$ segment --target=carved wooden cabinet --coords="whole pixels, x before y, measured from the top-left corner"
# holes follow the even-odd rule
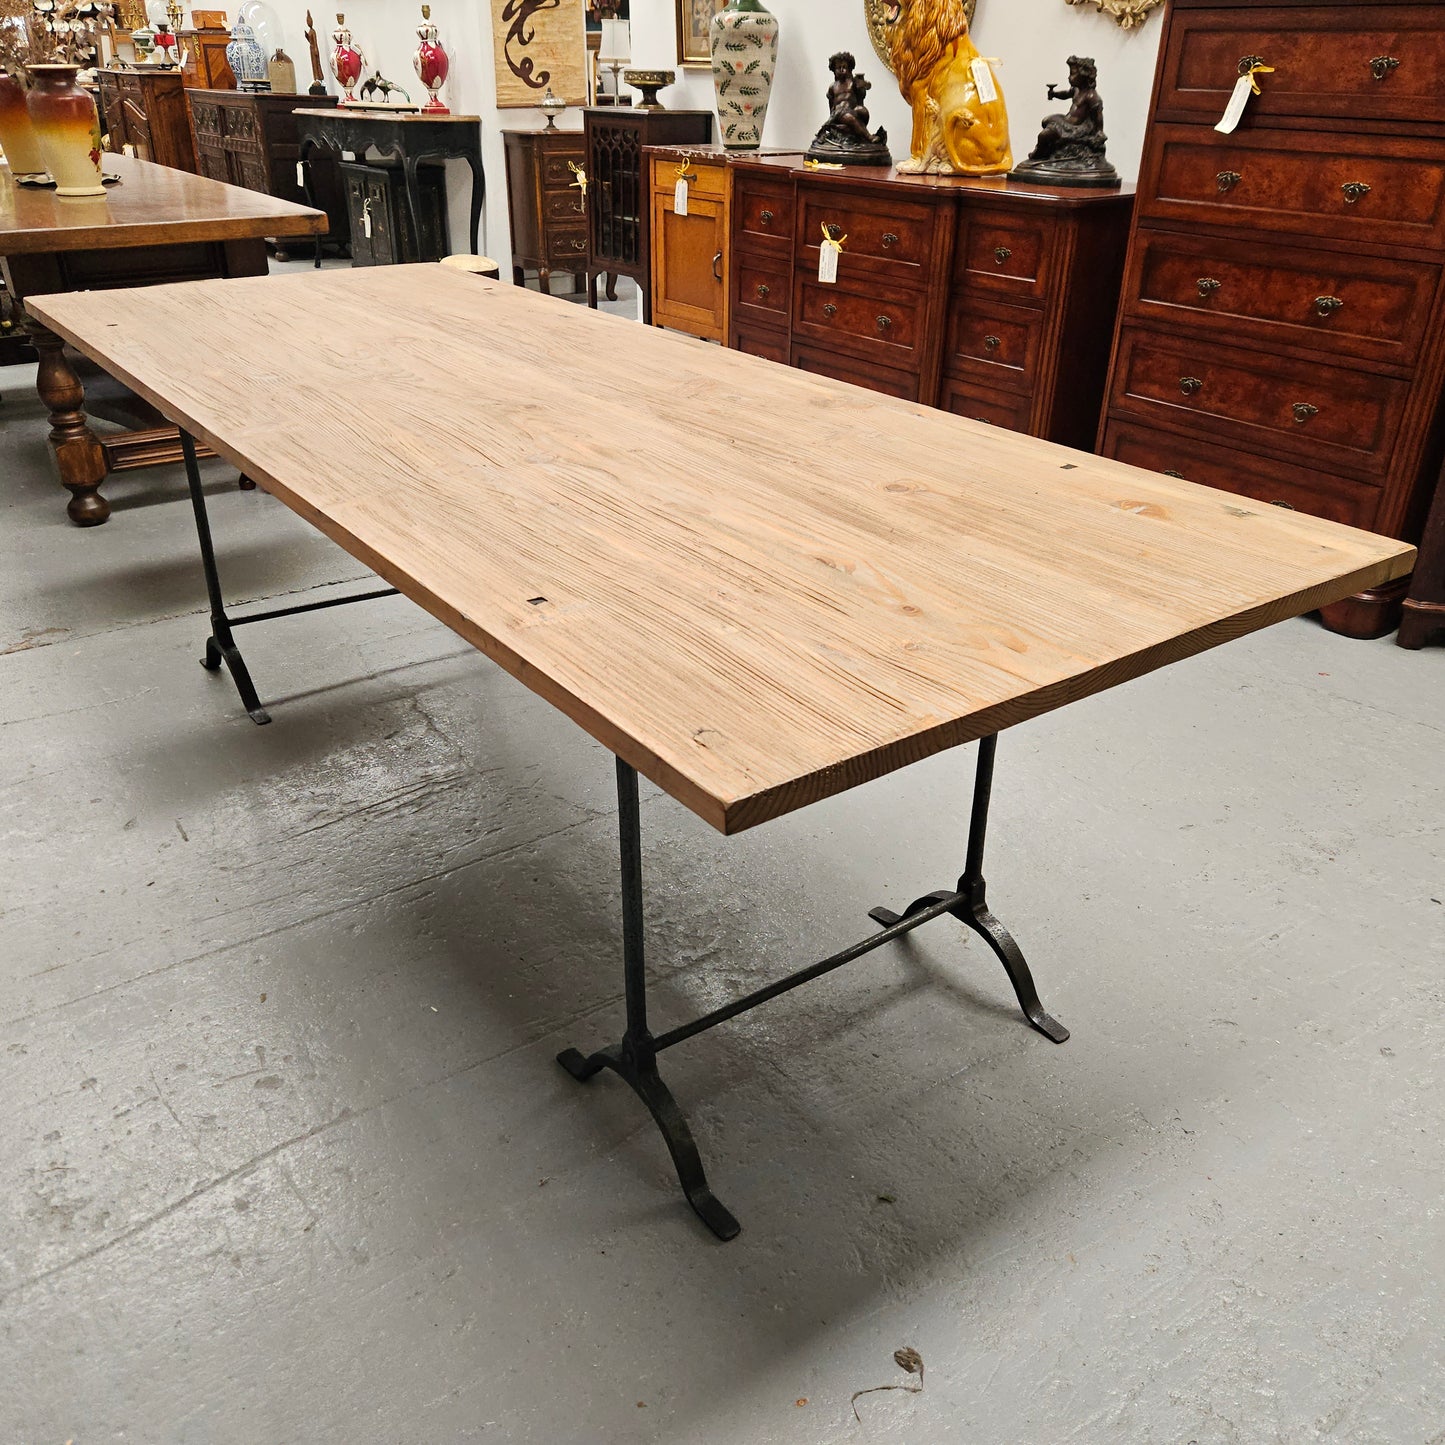
[[[573,273],[580,291],[587,269],[587,226],[586,199],[572,166],[584,171],[585,152],[583,132],[548,129],[528,131],[504,130],[514,282],[524,286],[526,270],[537,270],[541,289],[547,293],[553,270]]]
[[[181,50],[187,56],[183,70],[184,84],[189,89],[214,90],[235,89],[237,83],[226,54],[227,47],[233,37],[224,29],[202,30],[182,30],[176,31]]]
[[[195,173],[198,167],[180,70],[100,70],[97,74],[101,110],[106,132],[107,149],[116,153],[133,153],[141,159]]]
[[[602,274],[609,275],[609,296],[613,295],[612,281],[620,275],[634,279],[642,290],[644,320],[651,320],[649,179],[642,152],[647,145],[705,145],[711,140],[713,121],[712,111],[648,110],[620,105],[584,109],[584,135],[589,183],[587,276],[590,303],[595,306],[597,277]]]
[[[744,351],[1061,443],[1091,448],[1097,425],[1131,206],[1129,190],[1087,191],[957,177],[915,177],[868,166],[836,172],[807,172],[795,157],[733,161],[730,344]],[[836,281],[819,279],[824,234],[841,242]]]
[[[314,204],[329,215],[328,239],[345,242],[349,234],[339,175],[334,157],[315,155],[309,160],[313,200],[309,202],[298,180],[299,144],[295,109],[335,106],[337,98],[294,94],[245,92],[233,89],[187,90],[199,172],[208,177],[299,204]]]
[[[1420,0],[1264,5],[1236,0],[1171,0],[1157,71],[1100,447],[1105,455],[1408,540],[1418,539],[1442,452],[1441,386],[1445,376],[1445,7]],[[1325,609],[1326,624],[1353,635],[1377,637],[1395,624],[1403,583]],[[1269,67],[1232,135],[1214,131],[1238,77],[1260,63]]]
[[[417,216],[421,236],[416,235],[404,197],[402,163],[395,161],[348,161],[340,164],[348,211],[353,267],[439,261],[449,250],[444,166],[439,162],[424,162],[418,167],[416,188]]]
[[[720,154],[679,149],[648,150],[651,179],[651,315],[653,324],[726,344],[728,331],[728,274],[731,171]],[[685,214],[677,210],[679,178],[687,179]]]

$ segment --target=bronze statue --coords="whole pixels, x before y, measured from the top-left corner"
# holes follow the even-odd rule
[[[309,45],[311,66],[313,74],[313,80],[308,92],[312,96],[325,96],[327,92],[320,56],[317,34],[311,12],[308,10],[306,14],[306,37]]]
[[[1118,173],[1105,156],[1107,137],[1103,130],[1103,103],[1096,90],[1097,68],[1093,58],[1073,56],[1068,59],[1069,79],[1066,87],[1047,86],[1048,99],[1070,99],[1069,111],[1045,116],[1038,140],[1028,159],[1015,167],[1010,176],[1058,185],[1089,186],[1111,186],[1119,184]]]
[[[855,57],[849,52],[838,52],[829,59],[833,80],[826,93],[830,116],[818,132],[807,153],[807,159],[844,164],[890,165],[891,161],[886,130],[880,127],[876,133],[870,133],[866,96],[872,84],[860,73],[855,73]]]

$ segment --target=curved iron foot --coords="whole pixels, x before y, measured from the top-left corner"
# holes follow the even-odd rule
[[[955,896],[946,890],[940,890],[913,901],[901,915],[880,905],[870,910],[868,916],[883,927],[890,927],[907,918],[947,899]]]
[[[218,671],[223,661],[230,672],[241,701],[249,717],[258,725],[269,724],[272,719],[261,703],[241,653],[235,646],[222,644],[213,635],[207,639],[205,656],[200,664],[209,671]]]
[[[605,1067],[612,1070],[629,1085],[647,1107],[669,1151],[685,1196],[697,1215],[720,1240],[729,1241],[740,1233],[740,1224],[712,1192],[706,1180],[704,1168],[687,1120],[655,1066],[640,1067],[625,1046],[612,1046],[586,1057],[571,1047],[557,1055],[557,1062],[577,1081],[586,1082]]]

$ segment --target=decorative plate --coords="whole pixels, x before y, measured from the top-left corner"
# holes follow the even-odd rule
[[[876,52],[891,73],[892,67],[885,15],[889,5],[889,0],[864,0],[865,15],[871,41]],[[965,0],[965,10],[969,25],[973,24],[977,0]],[[908,0],[901,0],[905,5]]]

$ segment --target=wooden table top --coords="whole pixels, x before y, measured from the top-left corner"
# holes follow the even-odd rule
[[[108,188],[105,197],[57,197],[52,189],[17,186],[7,166],[0,165],[0,255],[125,248],[196,241],[220,241],[269,236],[293,237],[326,232],[328,222],[324,212],[132,157],[107,153],[101,162],[104,172],[121,176],[121,184]]]
[[[1049,444],[439,266],[409,265],[29,299],[35,314],[719,830],[735,832],[1259,628],[1408,573],[1414,550],[1402,543]]]

